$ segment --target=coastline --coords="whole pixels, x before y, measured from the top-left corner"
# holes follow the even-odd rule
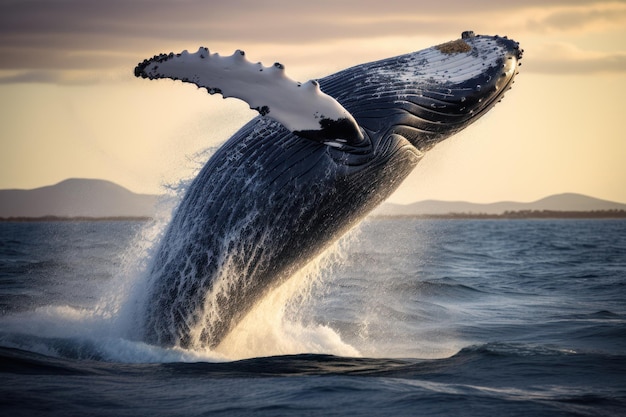
[[[583,211],[562,211],[540,210],[524,210],[520,211],[509,211],[499,214],[475,213],[457,213],[435,214],[418,214],[396,215],[386,215],[372,216],[377,219],[429,219],[435,220],[440,219],[457,219],[462,220],[466,219],[477,220],[485,220],[500,219],[504,220],[517,219],[614,219],[626,219],[626,210],[605,210]]]
[[[78,216],[73,217],[71,216],[52,216],[30,217],[24,217],[21,216],[17,217],[0,217],[0,222],[91,222],[114,221],[149,221],[154,219],[149,216],[122,216],[100,217]]]
[[[462,220],[466,219],[475,220],[487,220],[500,219],[504,220],[517,219],[626,219],[626,210],[605,210],[583,211],[562,211],[540,210],[523,210],[521,211],[509,211],[499,214],[475,213],[418,214],[394,215],[374,215],[370,218],[377,219],[428,219],[435,220],[440,219],[444,220],[448,219],[452,220],[457,219]],[[152,216],[116,216],[100,217],[78,216],[45,216],[37,217],[18,216],[14,217],[0,217],[0,222],[91,222],[114,221],[125,221],[144,222],[153,220]]]

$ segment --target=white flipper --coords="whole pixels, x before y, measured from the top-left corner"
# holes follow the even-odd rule
[[[352,116],[334,99],[321,91],[317,82],[313,80],[303,83],[296,82],[285,75],[283,66],[277,63],[270,67],[265,67],[260,63],[252,63],[246,59],[243,51],[237,51],[231,56],[223,57],[216,53],[211,55],[207,48],[201,47],[196,53],[164,54],[156,56],[138,65],[135,70],[135,76],[152,79],[167,78],[192,83],[207,90],[210,94],[220,93],[224,97],[234,97],[246,101],[252,109],[281,123],[294,134],[323,143],[334,142],[338,139],[352,144],[360,142],[363,138],[360,129]]]

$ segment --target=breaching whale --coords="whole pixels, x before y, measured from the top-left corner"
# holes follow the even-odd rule
[[[280,63],[267,67],[249,62],[242,50],[224,58],[201,47],[196,53],[162,54],[139,63],[134,75],[148,79],[168,78],[196,84],[214,94],[243,99],[261,114],[245,125],[215,152],[192,183],[176,209],[152,261],[143,327],[145,342],[187,348],[214,348],[263,296],[290,277],[362,219],[393,192],[416,165],[424,153],[440,141],[467,127],[494,106],[513,83],[522,54],[518,43],[505,37],[477,35],[465,31],[460,39],[403,55],[353,67],[315,81],[300,83],[287,78]]]

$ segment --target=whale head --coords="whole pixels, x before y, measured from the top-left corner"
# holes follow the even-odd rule
[[[321,89],[336,99],[351,113],[360,127],[372,137],[377,137],[395,134],[405,138],[419,151],[426,151],[437,143],[467,127],[483,115],[503,98],[505,92],[510,89],[518,70],[523,52],[518,43],[505,37],[476,35],[468,30],[459,39],[415,52],[350,68],[320,80]]]

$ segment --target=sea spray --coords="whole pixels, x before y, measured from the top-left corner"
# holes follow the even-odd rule
[[[87,286],[44,287],[43,291],[61,291],[71,297],[40,305],[36,308],[2,317],[0,341],[2,345],[59,357],[133,363],[206,361],[211,362],[263,356],[304,353],[321,353],[341,356],[396,357],[445,357],[457,352],[459,342],[445,326],[448,321],[439,299],[435,306],[431,297],[417,297],[412,308],[423,310],[419,316],[397,318],[381,309],[381,305],[396,306],[394,281],[407,277],[394,277],[393,270],[406,260],[416,258],[390,253],[383,242],[365,242],[357,238],[364,227],[371,227],[368,222],[351,232],[275,290],[267,294],[215,349],[202,348],[164,347],[148,343],[142,338],[140,317],[145,310],[145,295],[151,283],[148,268],[155,248],[169,220],[169,212],[165,210],[151,223],[117,223],[92,225],[83,223],[72,229],[75,236],[83,236],[85,232],[102,234],[116,244],[103,252],[103,247],[90,245],[99,256],[94,259],[92,252],[78,251],[72,254],[71,261],[81,272],[66,272],[65,281],[75,273],[80,279],[95,281]],[[109,232],[120,228],[127,231],[128,240]],[[358,267],[367,263],[370,276],[363,276]],[[402,230],[390,230],[398,239],[403,240]],[[407,245],[415,246],[415,234]],[[382,275],[380,268],[391,272]]]
[[[95,300],[84,304],[52,304],[3,320],[3,344],[54,356],[120,362],[219,361],[261,356],[304,353],[328,353],[343,356],[358,356],[362,353],[370,355],[374,350],[366,348],[376,344],[376,334],[365,325],[360,339],[353,338],[348,330],[315,315],[315,306],[324,302],[324,296],[342,297],[339,289],[333,288],[337,267],[346,261],[346,251],[355,243],[358,232],[353,230],[260,301],[215,350],[200,346],[184,349],[180,347],[162,347],[147,343],[142,337],[142,318],[147,307],[146,295],[154,283],[150,271],[157,247],[171,218],[173,208],[187,190],[191,180],[183,180],[178,184],[166,187],[168,193],[161,202],[157,214],[151,222],[133,225],[135,235],[104,264],[109,277],[96,284],[89,294],[79,293],[84,289],[76,288],[76,299]],[[369,309],[363,319],[364,323],[377,323],[374,312]],[[214,150],[192,157],[196,160],[207,159]],[[201,314],[219,314],[219,311],[206,310]],[[231,240],[236,241],[238,236],[232,235]],[[225,274],[229,265],[225,262]]]
[[[153,263],[156,251],[172,218],[173,214],[194,178],[205,163],[219,147],[206,148],[187,157],[187,164],[192,173],[190,177],[181,179],[176,182],[169,182],[162,185],[164,192],[158,201],[153,219],[142,227],[123,253],[123,262],[112,281],[104,289],[97,310],[103,316],[110,317],[112,324],[111,328],[116,337],[121,337],[133,340],[142,341],[143,328],[143,318],[148,307],[147,295],[154,284],[150,269]]]
[[[153,283],[149,274],[149,264],[154,253],[154,248],[163,234],[163,230],[169,221],[169,213],[166,209],[162,214],[140,231],[126,253],[124,266],[116,279],[111,282],[109,295],[102,300],[98,308],[99,316],[110,318],[111,330],[105,339],[100,341],[99,355],[108,360],[139,362],[197,361],[201,360],[216,361],[288,354],[309,353],[335,354],[341,356],[359,356],[358,350],[343,341],[339,333],[327,325],[317,323],[311,318],[312,306],[317,302],[314,298],[330,292],[335,267],[345,261],[346,250],[358,235],[358,227],[347,234],[284,283],[261,300],[231,332],[215,350],[198,345],[187,349],[179,347],[164,348],[145,343],[140,339],[142,322],[139,318],[144,314],[147,293]],[[211,303],[206,303],[210,308],[201,314],[220,315],[219,311],[211,310]],[[200,334],[203,329],[200,325],[190,333]],[[222,277],[229,276],[226,270]],[[231,285],[227,282],[221,285]]]
[[[307,314],[315,303],[312,293],[319,297],[332,276],[333,266],[343,262],[346,249],[359,233],[356,227],[258,303],[217,349],[211,350],[199,343],[200,335],[204,330],[200,324],[190,332],[197,342],[186,348],[176,347],[164,350],[182,352],[193,357],[203,357],[210,360],[221,358],[234,359],[267,355],[303,353],[333,353],[339,355],[358,356],[358,351],[342,341],[338,333],[326,325],[314,323]],[[113,319],[114,336],[143,343],[142,317],[151,309],[147,295],[156,283],[149,272],[155,261],[156,250],[171,220],[173,210],[190,186],[192,179],[186,179],[175,185],[166,186],[167,193],[154,220],[143,228],[125,253],[125,261],[116,281],[110,286],[109,294],[101,303],[101,311]],[[218,286],[224,286],[223,293],[227,293],[236,276],[229,276],[231,266],[238,261],[236,252],[229,259],[223,259]],[[190,157],[189,161],[199,169],[218,148],[209,148]],[[197,313],[206,316],[219,316],[220,312],[210,300],[205,300],[203,307]],[[224,243],[233,246],[238,244],[239,236],[234,232]],[[258,249],[262,248],[262,242],[256,242]],[[272,236],[265,236],[271,240]]]
[[[4,346],[31,351],[46,355],[73,359],[131,363],[216,361],[224,360],[219,354],[208,351],[193,351],[175,348],[165,348],[145,343],[141,337],[141,317],[145,308],[145,295],[150,285],[149,267],[156,247],[170,221],[172,211],[186,187],[186,180],[177,185],[168,187],[168,191],[160,200],[153,220],[145,223],[110,223],[116,228],[128,226],[133,229],[124,234],[130,238],[124,243],[116,242],[117,248],[107,253],[106,258],[90,259],[90,251],[104,250],[96,246],[69,253],[60,253],[60,265],[80,265],[82,273],[77,279],[91,284],[63,287],[54,290],[68,294],[69,300],[58,302],[52,301],[25,311],[4,315],[0,323],[0,343]],[[93,233],[91,224],[82,222],[75,225],[85,233]],[[97,233],[105,233],[111,228],[104,223],[98,223]]]
[[[40,291],[61,293],[65,296],[59,300],[47,299],[43,305],[34,305],[28,310],[2,316],[0,342],[5,346],[37,352],[45,355],[69,358],[125,362],[157,362],[167,360],[183,360],[188,354],[171,354],[160,348],[147,346],[137,336],[137,314],[146,284],[146,269],[152,249],[169,217],[168,203],[164,202],[154,220],[147,223],[128,222],[107,224],[99,221],[96,228],[86,222],[76,223],[74,236],[81,238],[96,233],[108,236],[109,231],[126,227],[134,228],[124,233],[130,238],[125,242],[114,241],[115,245],[108,248],[99,244],[99,238],[84,238],[97,242],[68,254],[64,252],[52,255],[53,260],[68,277],[76,274],[74,279],[78,285],[71,283],[67,276],[61,276],[70,283],[60,286],[55,283],[55,272],[41,278],[50,283]],[[102,253],[95,259],[92,253]]]
[[[427,359],[450,357],[471,343],[466,340],[454,330],[457,322],[465,310],[465,305],[475,300],[476,292],[446,278],[444,273],[435,274],[437,281],[427,271],[438,266],[449,267],[448,258],[438,259],[437,254],[440,249],[437,242],[446,234],[441,225],[430,221],[415,222],[416,227],[408,227],[405,219],[370,218],[359,224],[359,235],[367,237],[352,240],[346,245],[343,262],[334,269],[332,279],[342,288],[316,299],[316,316],[330,318],[329,325],[341,333],[343,341],[357,348],[363,357],[411,357]],[[351,307],[344,307],[347,302]]]
[[[358,228],[343,237],[288,280],[257,303],[245,317],[226,337],[215,351],[233,360],[238,359],[266,356],[306,353],[330,354],[355,357],[360,355],[357,349],[344,342],[338,332],[327,325],[317,323],[311,318],[312,307],[315,303],[314,297],[331,291],[334,267],[345,259],[346,247],[358,236]]]

